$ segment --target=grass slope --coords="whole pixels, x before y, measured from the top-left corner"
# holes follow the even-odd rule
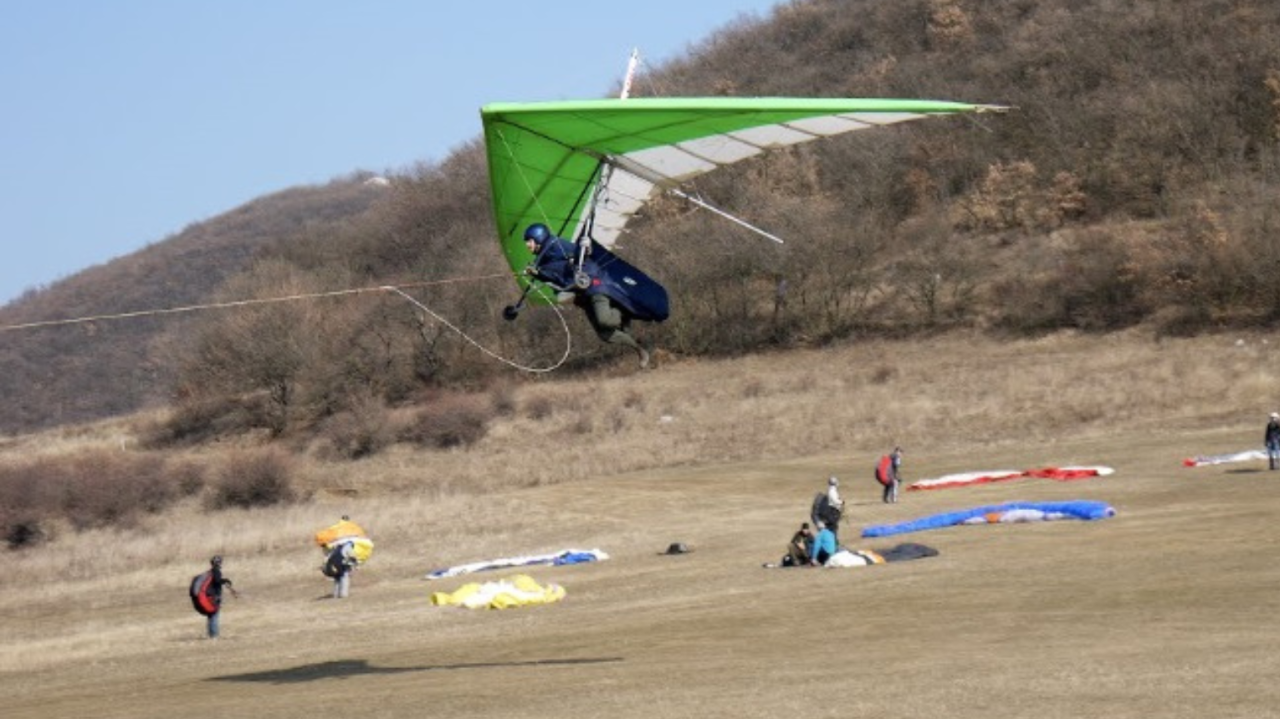
[[[310,717],[340,708],[366,716],[773,717],[799,713],[819,717],[1280,717],[1277,609],[1274,517],[1280,510],[1280,475],[1252,464],[1183,469],[1182,457],[1255,447],[1278,386],[1267,337],[1162,342],[1131,336],[1106,339],[1063,337],[1007,345],[957,337],[906,345],[874,345],[710,363],[675,363],[639,377],[622,368],[573,386],[537,384],[519,390],[521,405],[586,396],[574,412],[509,419],[472,451],[432,455],[392,452],[366,462],[313,470],[315,501],[285,509],[208,514],[191,509],[152,519],[144,533],[91,533],[0,558],[0,688],[7,717],[167,717],[201,706],[220,716]],[[560,604],[498,612],[431,607],[428,594],[516,573],[511,569],[427,583],[421,575],[438,566],[571,547],[602,548],[612,556],[603,563],[524,571],[569,590]],[[935,559],[848,570],[768,570],[828,474],[835,472],[851,505],[841,542],[863,548],[918,541],[941,550]],[[879,540],[858,540],[860,527],[1009,500],[1102,499],[1117,507],[1118,517],[1102,521],[960,527]],[[1080,463],[1112,465],[1115,476],[1072,482],[1026,479],[977,487],[904,493],[900,505],[882,505],[870,471],[875,456],[896,441],[907,446],[907,480],[961,471]],[[347,510],[373,533],[379,547],[345,602],[329,600],[308,535]],[[185,597],[185,582],[215,550],[227,554],[227,571],[245,595],[224,611],[224,640],[208,642]],[[660,554],[674,540],[695,548],[686,556]],[[525,459],[561,467],[559,472],[528,471]],[[603,439],[617,454],[598,457]]]

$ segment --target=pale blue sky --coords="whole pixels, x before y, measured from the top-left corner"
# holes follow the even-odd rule
[[[678,56],[739,17],[766,18],[781,0],[475,0],[471,2],[397,0],[0,0],[0,160],[0,224],[5,252],[0,267],[0,302],[153,243],[263,195],[293,186],[323,183],[356,170],[397,171],[420,161],[436,162],[480,132],[478,108],[487,102],[600,98],[620,83],[632,47],[652,66]]]

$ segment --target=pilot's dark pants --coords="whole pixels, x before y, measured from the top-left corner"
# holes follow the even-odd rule
[[[632,348],[638,354],[642,368],[649,366],[649,354],[629,332],[631,318],[627,313],[617,306],[604,294],[596,294],[585,298],[584,308],[590,323],[600,339],[607,343],[618,344]]]
[[[639,351],[641,346],[629,332],[630,318],[626,313],[612,303],[606,295],[599,294],[588,297],[587,316],[593,328],[602,341],[627,346]]]

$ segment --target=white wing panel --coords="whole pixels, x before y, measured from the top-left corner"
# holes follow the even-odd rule
[[[610,173],[600,195],[600,200],[597,205],[593,234],[595,240],[606,247],[611,248],[629,220],[655,193],[655,184],[615,166]],[[574,238],[581,228],[575,228]]]
[[[634,164],[651,172],[660,177],[680,181],[708,172],[719,165],[682,150],[678,145],[651,148],[625,154],[629,164]]]
[[[733,132],[729,134],[742,141],[761,148],[766,149],[787,146],[815,139],[814,135],[796,130],[783,125],[767,125]]]
[[[867,123],[842,116],[825,116],[796,120],[786,123],[791,127],[816,136],[832,136],[869,127]]]
[[[679,143],[679,147],[692,154],[719,165],[731,164],[763,152],[761,147],[742,141],[730,135],[722,134]]]
[[[847,113],[797,120],[782,124],[766,125],[630,153],[616,159],[617,163],[608,177],[597,204],[593,232],[594,239],[607,247],[612,247],[630,219],[657,191],[657,183],[674,185],[715,169],[756,155],[768,149],[787,146],[820,138],[925,117],[917,113]]]

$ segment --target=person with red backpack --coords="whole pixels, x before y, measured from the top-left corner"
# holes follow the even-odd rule
[[[206,617],[208,639],[218,639],[220,631],[220,611],[222,599],[222,587],[226,586],[234,597],[238,597],[238,592],[234,587],[231,579],[222,575],[222,556],[211,557],[209,570],[193,578],[190,588],[190,596],[196,611]]]
[[[895,447],[891,453],[881,457],[876,466],[875,471],[876,480],[883,486],[882,501],[886,503],[896,503],[898,499],[898,490],[901,480],[899,472],[902,458],[902,451],[900,447]]]

